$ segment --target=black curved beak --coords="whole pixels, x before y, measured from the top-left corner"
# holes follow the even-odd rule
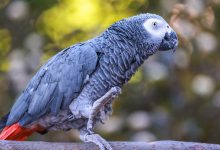
[[[169,33],[167,32],[164,37],[160,45],[159,50],[162,51],[166,51],[171,50],[175,51],[178,45],[178,39],[177,34],[173,31],[172,31]]]

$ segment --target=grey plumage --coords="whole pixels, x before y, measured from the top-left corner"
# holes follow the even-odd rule
[[[77,97],[82,88],[86,76],[91,74],[95,69],[97,62],[97,55],[93,48],[88,45],[82,44],[78,44],[66,49],[59,53],[50,60],[46,65],[42,66],[38,72],[33,78],[30,82],[27,87],[18,99],[12,108],[6,124],[6,125],[10,125],[18,121],[23,125],[25,125],[47,113],[51,112],[56,116],[62,107],[62,109],[67,109],[72,100]]]
[[[7,126],[11,125],[17,122],[22,126],[29,127],[34,124],[39,124],[45,128],[51,130],[55,130],[59,129],[68,130],[72,128],[80,129],[83,141],[92,141],[100,146],[104,143],[106,148],[111,149],[109,145],[98,136],[88,136],[86,140],[86,135],[93,135],[89,128],[98,122],[102,122],[105,117],[111,113],[111,108],[112,100],[120,93],[120,89],[124,84],[128,82],[131,77],[142,63],[150,56],[160,50],[166,50],[175,49],[177,45],[177,38],[176,34],[169,26],[163,18],[157,15],[151,14],[143,14],[132,17],[117,22],[111,26],[99,36],[85,42],[77,44],[65,49],[50,59],[36,74],[13,106],[8,117],[6,125]]]

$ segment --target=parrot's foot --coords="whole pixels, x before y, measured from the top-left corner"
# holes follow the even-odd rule
[[[86,135],[82,135],[82,140],[85,142],[91,142],[97,145],[100,149],[101,150],[113,150],[110,144],[98,134],[84,134]]]
[[[98,113],[99,113],[101,108],[105,106],[106,104],[110,102],[118,96],[121,92],[121,88],[119,87],[112,87],[106,94],[94,102],[89,116],[87,124],[87,130],[90,132],[92,132],[94,124],[94,119]]]

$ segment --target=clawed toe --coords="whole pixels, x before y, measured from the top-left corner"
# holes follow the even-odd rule
[[[100,150],[113,150],[110,144],[104,139],[99,135],[97,134],[89,134],[84,136],[84,141],[87,142],[91,142],[97,145],[98,147],[99,145]]]

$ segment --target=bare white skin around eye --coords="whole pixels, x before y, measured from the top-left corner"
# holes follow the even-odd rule
[[[144,23],[143,25],[146,31],[152,35],[152,38],[159,39],[161,39],[161,41],[164,37],[166,32],[170,33],[172,29],[170,27],[164,20],[157,19],[155,18],[150,18],[152,19],[147,19]]]

